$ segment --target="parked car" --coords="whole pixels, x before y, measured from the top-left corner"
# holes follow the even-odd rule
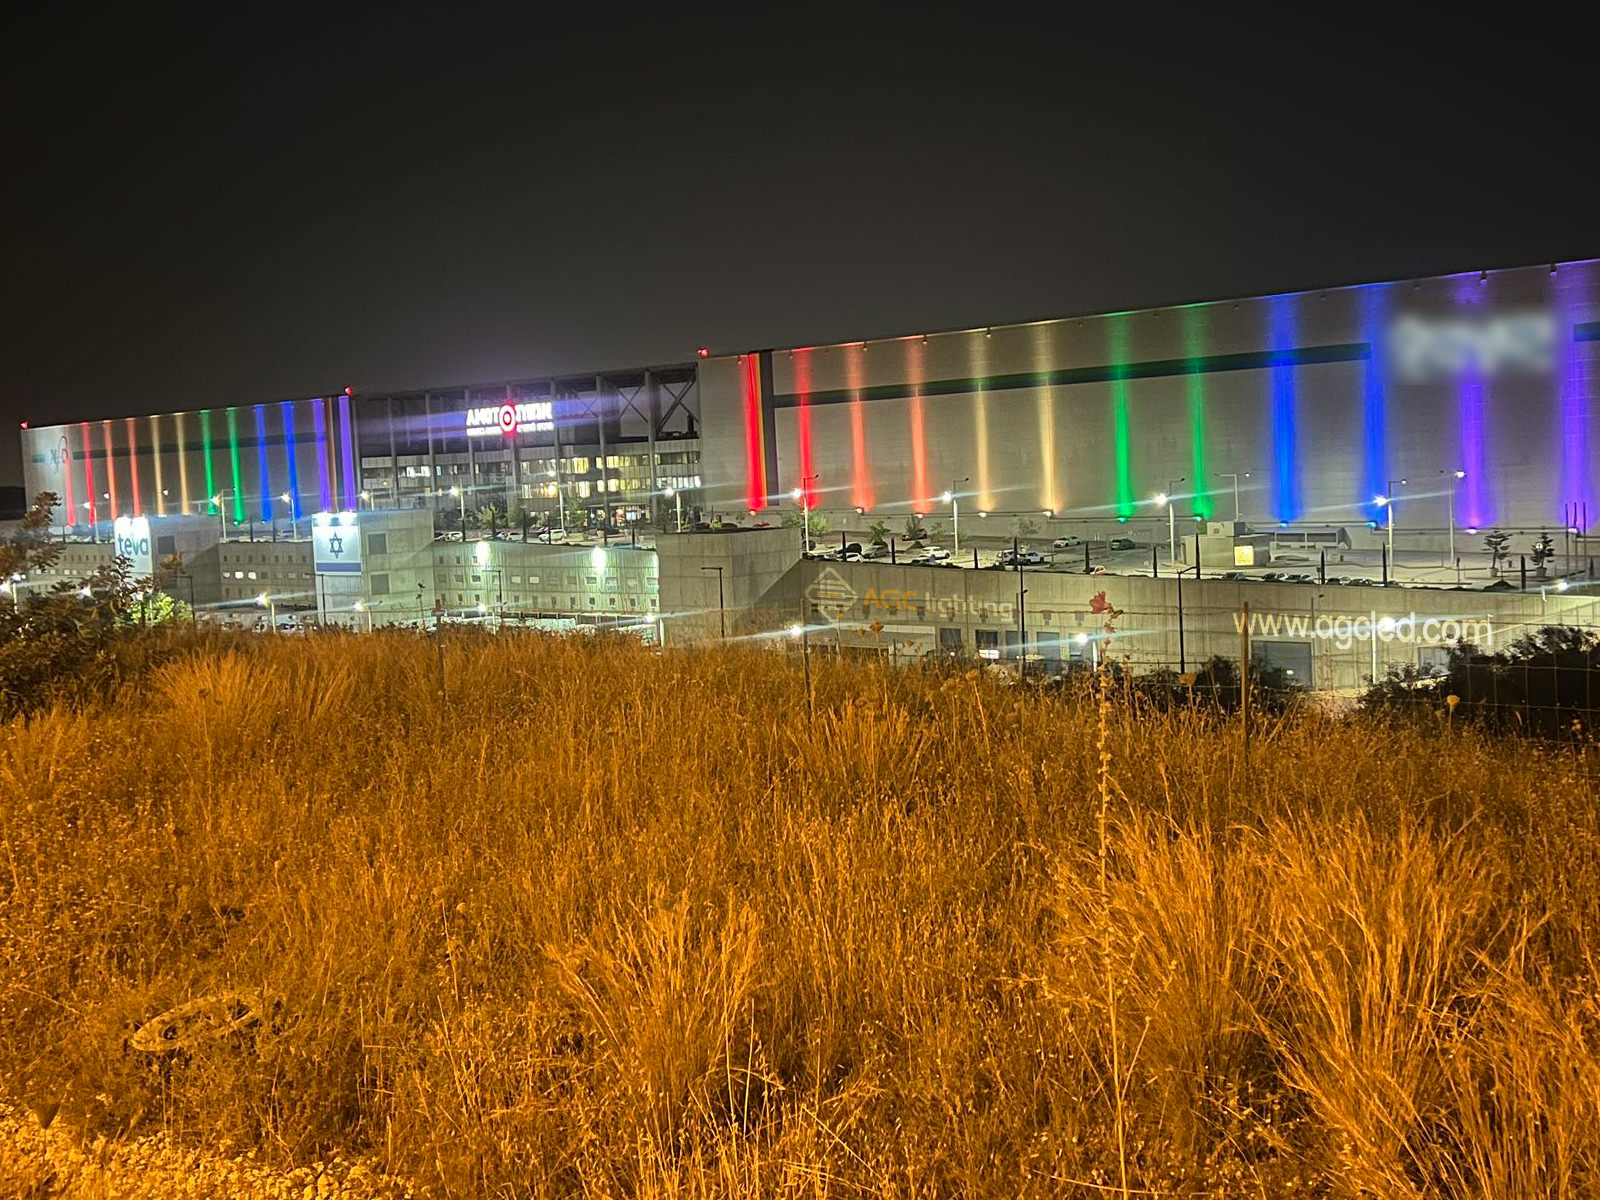
[[[1113,551],[1124,551],[1136,549],[1137,545],[1132,539],[1124,537],[1113,538],[1109,543],[1109,549]]]
[[[1052,548],[1056,550],[1062,550],[1080,547],[1083,543],[1081,537],[1074,535],[1066,535],[1055,539],[1052,543]]]
[[[1043,565],[1047,561],[1044,555],[1038,551],[1024,550],[1014,555],[1009,551],[1002,553],[1000,560],[1001,565],[1009,566],[1022,565],[1026,566],[1035,565]]]
[[[931,547],[921,557],[921,561],[927,563],[941,563],[947,561],[951,558],[951,551],[940,547]]]

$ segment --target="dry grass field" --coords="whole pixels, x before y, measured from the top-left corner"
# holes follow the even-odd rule
[[[1246,763],[1234,729],[1195,714],[1165,716],[950,676],[815,663],[811,714],[799,665],[757,650],[665,655],[605,641],[383,637],[257,640],[181,653],[98,700],[12,720],[0,732],[0,1098],[19,1115],[0,1154],[0,1193],[164,1195],[155,1176],[92,1180],[29,1147],[47,1132],[104,1159],[152,1140],[195,1165],[182,1194],[331,1194],[310,1164],[355,1163],[373,1190],[444,1196],[1013,1197],[1077,1196],[1590,1197],[1600,1194],[1600,842],[1594,763],[1582,750],[1494,740],[1446,726],[1393,727],[1301,714],[1259,726]],[[223,1166],[244,1154],[290,1184],[252,1192]]]

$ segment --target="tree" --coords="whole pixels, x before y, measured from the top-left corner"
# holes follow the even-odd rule
[[[1509,556],[1507,548],[1510,540],[1510,535],[1501,531],[1495,530],[1485,535],[1484,540],[1485,549],[1491,553],[1491,570],[1494,575],[1499,575],[1500,564]]]
[[[1012,522],[1012,533],[1015,538],[1022,540],[1037,536],[1039,525],[1031,517],[1019,516]]]
[[[886,545],[889,532],[889,525],[884,521],[878,518],[869,527],[868,532],[871,543],[876,546]]]
[[[904,539],[908,542],[916,542],[927,538],[927,531],[923,524],[923,520],[921,514],[913,514],[906,519],[903,533]]]
[[[943,522],[936,521],[929,528],[927,536],[929,540],[935,543],[943,541],[946,535],[947,530]]]
[[[1546,563],[1554,557],[1555,551],[1553,540],[1549,532],[1542,532],[1532,545],[1530,552],[1530,557],[1535,567],[1542,573]]]
[[[61,547],[50,538],[51,515],[57,504],[56,494],[49,492],[40,492],[13,534],[0,541],[0,579],[11,581],[31,572],[50,568],[59,560]]]

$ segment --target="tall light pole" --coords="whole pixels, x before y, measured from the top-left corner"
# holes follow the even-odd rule
[[[275,601],[267,592],[261,592],[257,598],[257,604],[268,609],[270,631],[274,634],[278,633],[275,616]]]
[[[1234,523],[1238,523],[1240,519],[1240,494],[1239,479],[1244,478],[1250,478],[1250,472],[1242,473],[1219,473],[1219,478],[1227,478],[1232,480],[1233,497],[1235,502],[1235,508]]]
[[[1448,493],[1448,520],[1449,526],[1448,533],[1449,561],[1452,566],[1456,565],[1455,546],[1455,513],[1454,500],[1456,482],[1466,477],[1466,471],[1459,469],[1452,471],[1440,471],[1447,477]],[[1459,568],[1457,568],[1459,583]]]
[[[1157,495],[1155,499],[1158,504],[1166,507],[1169,517],[1169,561],[1176,562],[1175,509],[1175,493],[1176,485],[1185,482],[1185,477],[1180,477],[1174,480],[1169,480],[1167,490]]]
[[[219,518],[219,530],[221,540],[226,540],[226,516],[225,499],[228,493],[225,489],[212,497],[209,502],[216,507]]]
[[[675,532],[679,533],[683,532],[682,511],[682,502],[681,491],[671,486],[664,489],[664,494],[675,501]]]
[[[814,474],[802,478],[800,486],[791,491],[792,498],[796,500],[802,509],[804,550],[808,554],[811,549],[809,530],[810,491],[808,486],[819,482],[821,476]]]
[[[953,534],[953,553],[958,555],[960,550],[959,537],[959,512],[958,489],[960,485],[970,481],[970,476],[952,481],[951,488],[941,495],[940,500],[951,504],[952,510]]]
[[[1403,486],[1407,484],[1407,479],[1388,479],[1386,493],[1375,498],[1375,503],[1387,509],[1387,531],[1389,568],[1392,574],[1397,568],[1394,547],[1396,492],[1396,484]]]

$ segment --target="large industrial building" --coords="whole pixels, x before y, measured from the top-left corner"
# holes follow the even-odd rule
[[[1460,275],[718,357],[700,365],[702,444],[711,504],[760,510],[797,490],[821,507],[933,513],[948,509],[950,491],[970,510],[1048,513],[1069,521],[1130,520],[1152,511],[1156,495],[1173,494],[1185,516],[1232,519],[1236,483],[1242,518],[1277,525],[1386,522],[1378,497],[1396,492],[1404,529],[1445,531],[1452,499],[1460,527],[1526,529],[1585,526],[1600,515],[1595,506],[1597,357],[1600,353],[1600,264],[1588,261]]]
[[[55,493],[67,574],[135,544],[151,563],[176,552],[185,562],[179,597],[227,615],[260,598],[342,622],[376,624],[480,612],[537,622],[655,624],[663,641],[822,628],[820,644],[869,652],[1092,660],[1096,645],[1085,592],[1137,573],[1138,630],[1120,648],[1150,663],[1181,665],[1201,646],[1228,647],[1240,588],[1292,585],[1271,611],[1293,617],[1292,588],[1316,580],[1308,617],[1367,614],[1372,653],[1306,636],[1276,653],[1306,678],[1345,687],[1387,665],[1438,657],[1441,640],[1379,639],[1380,610],[1439,616],[1435,632],[1575,619],[1592,608],[1588,535],[1596,518],[1600,263],[1585,261],[836,344],[720,354],[658,367],[377,395],[349,392],[23,429],[27,494]],[[903,562],[815,561],[786,528],[802,515],[846,549],[872,527],[946,545],[964,567],[990,566],[1009,540],[1084,547],[1041,565],[1025,589],[1001,576]],[[1354,591],[1366,581],[1434,585],[1375,606]],[[1509,560],[1482,553],[1489,532],[1508,535]],[[1182,573],[1189,574],[1188,626],[1175,619]],[[1535,577],[1509,567],[1535,552]]]

